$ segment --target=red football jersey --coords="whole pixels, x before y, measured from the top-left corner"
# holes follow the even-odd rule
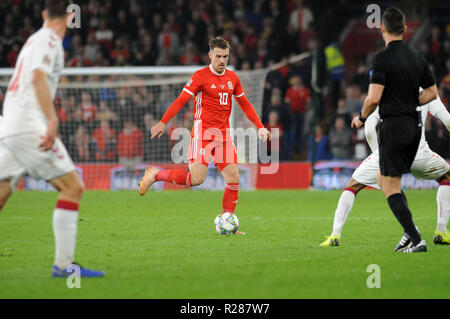
[[[143,134],[137,127],[130,132],[127,132],[124,130],[120,133],[117,142],[117,153],[118,157],[131,158],[140,156],[144,156],[143,141]]]
[[[225,69],[224,73],[220,74],[214,71],[210,65],[195,72],[191,78],[186,84],[182,90],[192,95],[194,99],[194,107],[193,111],[194,125],[191,135],[197,139],[217,139],[221,137],[225,140],[230,140],[230,136],[227,133],[232,106],[232,96],[239,97],[244,94],[240,81],[235,72]],[[213,133],[213,138],[208,134],[202,135],[206,130]]]
[[[96,112],[96,106],[93,104],[88,104],[82,103],[81,106],[82,116],[82,120],[86,122],[90,122],[95,120]]]
[[[297,89],[293,88],[295,87],[291,87],[287,90],[285,98],[288,102],[292,112],[297,113],[304,113],[306,110],[306,103],[310,96],[309,90],[305,87],[304,87]]]

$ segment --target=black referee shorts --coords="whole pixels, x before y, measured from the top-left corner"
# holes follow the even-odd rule
[[[382,120],[379,133],[379,150],[380,170],[382,176],[400,177],[401,175],[409,172],[417,152],[421,137],[421,127],[419,124],[418,120],[408,116],[395,116],[391,117],[387,117]]]

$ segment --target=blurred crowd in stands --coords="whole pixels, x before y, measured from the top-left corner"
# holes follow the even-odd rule
[[[127,86],[115,88],[63,88],[54,101],[60,122],[60,136],[67,147],[75,162],[107,162],[140,163],[144,161],[170,161],[170,152],[172,143],[169,139],[170,131],[178,127],[184,127],[190,129],[192,125],[192,119],[193,101],[188,102],[180,116],[173,119],[168,131],[161,139],[151,141],[150,128],[155,125],[165,110],[159,109],[158,105],[166,105],[177,96],[173,94],[182,90],[182,85],[178,84],[171,88],[167,85],[161,86]]]
[[[81,28],[70,30],[63,41],[66,67],[101,66],[208,65],[208,39],[221,34],[232,46],[230,62],[237,71],[265,68],[297,54],[317,48],[322,51],[331,44],[338,51],[339,36],[352,18],[360,19],[365,13],[358,0],[331,1],[275,0],[180,0],[150,1],[78,0],[77,4],[81,7]],[[370,59],[376,51],[384,49],[382,41],[375,51],[361,58],[354,73],[344,72],[340,77],[325,71],[322,100],[318,112],[318,121],[314,120],[312,103],[311,74],[311,59],[288,63],[268,74],[265,87],[262,119],[267,128],[279,128],[280,160],[312,160],[315,147],[315,160],[363,160],[370,152],[363,131],[349,128],[352,117],[359,114],[368,89]],[[133,162],[148,161],[170,161],[170,149],[173,144],[165,134],[162,140],[150,141],[149,128],[159,120],[165,110],[176,97],[173,90],[167,90],[162,86],[160,92],[137,88],[102,89],[97,96],[88,90],[78,89],[58,97],[55,102],[61,123],[61,135],[76,162],[105,161]],[[27,38],[42,25],[41,12],[44,1],[26,0],[8,0],[0,2],[0,67],[14,67],[20,48]],[[426,57],[436,77],[440,97],[448,110],[450,99],[450,39],[449,9],[425,12],[432,25],[430,33],[419,49]],[[445,158],[450,158],[449,134],[440,121],[430,117],[426,123],[426,137],[431,148]],[[192,127],[192,99],[175,126]],[[97,78],[98,81],[114,81],[114,78]],[[157,146],[158,152],[150,151]]]

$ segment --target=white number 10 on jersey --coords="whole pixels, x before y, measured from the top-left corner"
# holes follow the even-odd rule
[[[220,105],[227,105],[228,103],[228,93],[219,93],[220,103]]]

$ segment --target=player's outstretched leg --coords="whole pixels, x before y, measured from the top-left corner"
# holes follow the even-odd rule
[[[81,277],[100,277],[104,276],[104,272],[87,269],[80,266],[74,262],[75,251],[77,231],[78,213],[79,204],[84,190],[83,185],[75,170],[63,176],[52,180],[49,182],[56,187],[60,192],[58,198],[57,204],[53,214],[53,228],[55,240],[55,261],[52,270],[52,277],[67,277],[75,271],[74,267],[78,267],[79,273]]]
[[[184,185],[188,187],[195,186],[202,184],[206,176],[208,167],[202,164],[198,163],[190,163],[189,166],[189,171],[182,169],[164,170],[160,170],[154,167],[150,166],[146,168],[144,175],[140,181],[139,186],[139,192],[142,197],[148,190],[152,184],[158,181],[163,181],[179,185]]]
[[[433,240],[435,244],[450,244],[450,233],[447,229],[447,224],[449,219],[450,211],[450,178],[444,180],[440,182],[438,189],[436,198],[437,204],[437,216],[438,214],[437,223],[437,227],[434,236],[434,240]],[[448,177],[448,172],[446,177]]]
[[[151,185],[157,181],[164,181],[180,185],[185,185],[189,187],[191,186],[191,175],[189,171],[182,169],[164,170],[160,170],[155,167],[149,166],[145,171],[144,175],[140,181],[139,186],[139,190],[141,197],[147,192]]]
[[[340,197],[335,213],[333,226],[333,230],[330,236],[325,236],[327,239],[318,246],[322,247],[326,247],[339,246],[342,229],[348,216],[348,215],[352,208],[355,199],[358,192],[366,186],[361,184],[352,178],[347,185]]]

